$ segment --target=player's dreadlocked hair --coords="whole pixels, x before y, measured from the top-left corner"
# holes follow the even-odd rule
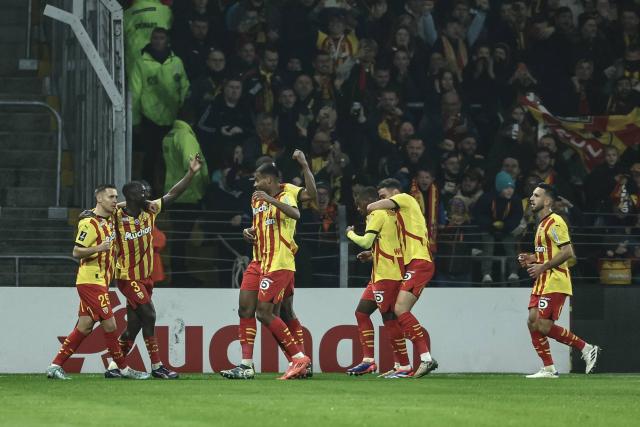
[[[537,187],[542,189],[544,190],[546,195],[550,197],[553,201],[557,201],[558,199],[558,193],[555,187],[555,186],[542,182],[537,185]]]

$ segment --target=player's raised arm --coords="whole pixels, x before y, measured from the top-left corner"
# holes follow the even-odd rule
[[[278,200],[263,191],[257,191],[253,193],[253,198],[260,201],[264,201],[274,206],[281,211],[287,216],[297,221],[300,217],[300,213],[298,208]]]
[[[175,201],[189,186],[193,178],[197,172],[201,169],[202,165],[202,159],[199,153],[193,156],[189,161],[189,168],[187,172],[183,178],[179,181],[162,197],[162,201],[163,205],[168,205]]]
[[[293,154],[292,158],[297,161],[300,165],[302,170],[305,186],[305,188],[300,192],[299,199],[301,202],[312,201],[317,204],[317,190],[314,176],[306,160],[304,153],[300,150],[296,149]]]

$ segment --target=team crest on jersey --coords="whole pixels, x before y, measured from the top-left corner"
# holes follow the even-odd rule
[[[260,289],[264,291],[266,291],[270,286],[272,282],[270,279],[264,278],[260,281]]]
[[[538,304],[538,308],[541,310],[543,310],[547,308],[550,300],[548,297],[541,297],[539,300]]]
[[[142,292],[137,292],[137,294],[136,294],[140,300],[143,300],[144,296],[144,293]]]
[[[374,297],[377,304],[382,303],[384,300],[384,291],[373,291]]]
[[[109,308],[107,307],[103,307],[102,309],[105,314],[108,314],[109,310]]]

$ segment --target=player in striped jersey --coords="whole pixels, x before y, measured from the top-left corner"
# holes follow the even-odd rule
[[[539,221],[534,240],[535,253],[523,253],[517,257],[522,267],[526,268],[534,283],[529,304],[528,326],[534,348],[543,362],[543,367],[536,373],[525,378],[557,378],[558,374],[554,366],[547,337],[550,337],[561,343],[568,345],[581,351],[586,364],[585,373],[593,373],[600,351],[600,347],[585,342],[570,331],[553,323],[559,319],[566,297],[572,295],[572,286],[568,261],[575,257],[567,226],[562,217],[552,211],[552,207],[557,198],[555,187],[540,182],[530,198],[531,206]]]
[[[105,377],[124,377],[136,379],[147,379],[149,374],[133,370],[126,365],[125,358],[118,344],[116,330],[117,326],[109,299],[108,289],[114,273],[116,247],[113,243],[115,232],[112,214],[116,207],[117,193],[115,186],[109,184],[96,187],[95,194],[97,203],[92,216],[80,219],[72,257],[80,259],[76,282],[76,288],[80,297],[79,317],[75,328],[65,339],[59,352],[46,372],[48,377],[54,379],[69,379],[62,367],[83,341],[92,331],[95,323],[99,322],[104,332],[106,346],[117,367],[113,370],[107,370]]]
[[[260,268],[261,274],[259,283],[258,302],[256,309],[256,318],[268,328],[293,361],[281,379],[288,380],[305,374],[311,359],[304,354],[304,349],[295,339],[286,324],[274,312],[275,306],[283,300],[286,290],[293,287],[295,268],[295,255],[297,248],[294,238],[296,222],[300,217],[296,199],[280,188],[279,170],[272,164],[264,164],[256,170],[254,186],[256,190],[252,198],[259,204],[254,210],[259,216],[256,228],[256,244],[261,263]]]
[[[405,378],[410,376],[411,370],[404,337],[394,313],[395,302],[402,283],[404,266],[401,247],[397,232],[396,213],[391,210],[377,210],[367,215],[365,233],[361,236],[356,234],[353,230],[353,226],[347,227],[347,237],[365,250],[371,250],[371,257],[373,264],[370,281],[359,303],[356,313],[361,343],[365,359],[358,365],[346,372],[351,375],[360,375],[371,372],[375,372],[376,365],[373,358],[373,326],[366,330],[361,324],[363,314],[371,325],[369,317],[377,307],[380,312],[393,350],[396,367],[384,378]],[[366,187],[358,196],[356,202],[358,210],[361,214],[366,215],[368,205],[376,201],[378,195],[376,189],[372,187]],[[371,308],[366,298],[369,288],[374,298],[374,304]]]
[[[432,278],[435,270],[430,254],[428,232],[424,215],[416,199],[408,194],[402,192],[402,187],[399,181],[394,179],[385,179],[378,184],[378,193],[381,199],[369,205],[366,211],[371,212],[378,210],[394,210],[397,214],[398,232],[403,252],[405,271],[402,286],[398,295],[394,310],[403,332],[412,342],[415,348],[420,354],[421,363],[413,373],[414,377],[419,378],[438,368],[438,362],[430,356],[428,333],[420,324],[411,311],[421,294],[424,288]]]
[[[178,182],[160,199],[148,201],[152,190],[139,181],[133,181],[124,185],[123,192],[126,202],[123,206],[118,206],[114,214],[116,237],[118,251],[116,275],[118,289],[127,299],[127,328],[119,338],[120,346],[125,357],[133,347],[136,336],[141,329],[151,362],[152,374],[155,378],[168,379],[178,378],[178,374],[166,368],[161,362],[155,332],[156,311],[152,299],[154,283],[151,277],[154,256],[152,231],[158,214],[180,196],[189,186],[193,178],[200,170],[203,161],[197,153],[190,161],[186,175]]]
[[[253,198],[251,206],[253,217],[251,227],[243,230],[243,236],[247,242],[253,244],[253,258],[243,275],[239,296],[238,314],[240,319],[239,326],[239,340],[241,345],[242,355],[241,363],[232,369],[220,371],[221,376],[230,379],[251,379],[255,377],[255,372],[253,364],[253,354],[254,342],[257,331],[257,325],[255,317],[261,273],[261,255],[256,242],[256,230],[263,213],[260,209],[263,203]],[[280,184],[280,190],[291,195],[297,203],[310,202],[316,202],[317,196],[315,180],[303,152],[299,150],[295,150],[292,157],[300,165],[304,179],[305,189],[288,183]],[[293,335],[298,344],[304,348],[303,328],[293,309],[293,300],[294,288],[292,282],[291,286],[286,289],[282,303],[282,310],[281,317]],[[289,360],[287,352],[283,350]]]

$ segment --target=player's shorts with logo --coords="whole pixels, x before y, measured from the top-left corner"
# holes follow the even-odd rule
[[[375,299],[371,282],[369,282],[365,288],[362,294],[360,300],[374,301],[375,303]]]
[[[113,317],[113,313],[109,298],[109,287],[93,284],[77,284],[76,288],[80,298],[80,302],[78,314],[80,316],[89,316],[96,322],[103,320],[107,320]]]
[[[539,319],[550,319],[556,322],[559,318],[567,295],[562,293],[547,293],[549,294],[537,295],[531,295],[528,307],[529,309],[534,308],[538,308]]]
[[[434,263],[421,259],[414,259],[407,265],[406,265],[402,284],[400,290],[410,292],[417,297],[419,297],[424,288],[433,277],[435,270]]]
[[[154,286],[154,281],[150,278],[145,278],[147,279],[135,280],[118,279],[117,286],[120,291],[126,298],[128,306],[129,304],[134,310],[140,305],[146,304],[150,302],[152,297]]]
[[[393,311],[397,298],[399,292],[402,285],[402,282],[394,280],[380,280],[372,284],[371,284],[373,296],[380,312],[381,313],[385,313]]]
[[[277,270],[263,275],[260,279],[258,298],[259,302],[269,302],[276,304],[283,300],[288,288],[293,289],[294,285],[294,278],[295,272],[290,270]]]
[[[261,268],[261,262],[254,260],[249,263],[249,264],[243,275],[243,276],[240,288],[241,290],[250,291],[258,291],[259,289],[260,279],[262,275]]]

